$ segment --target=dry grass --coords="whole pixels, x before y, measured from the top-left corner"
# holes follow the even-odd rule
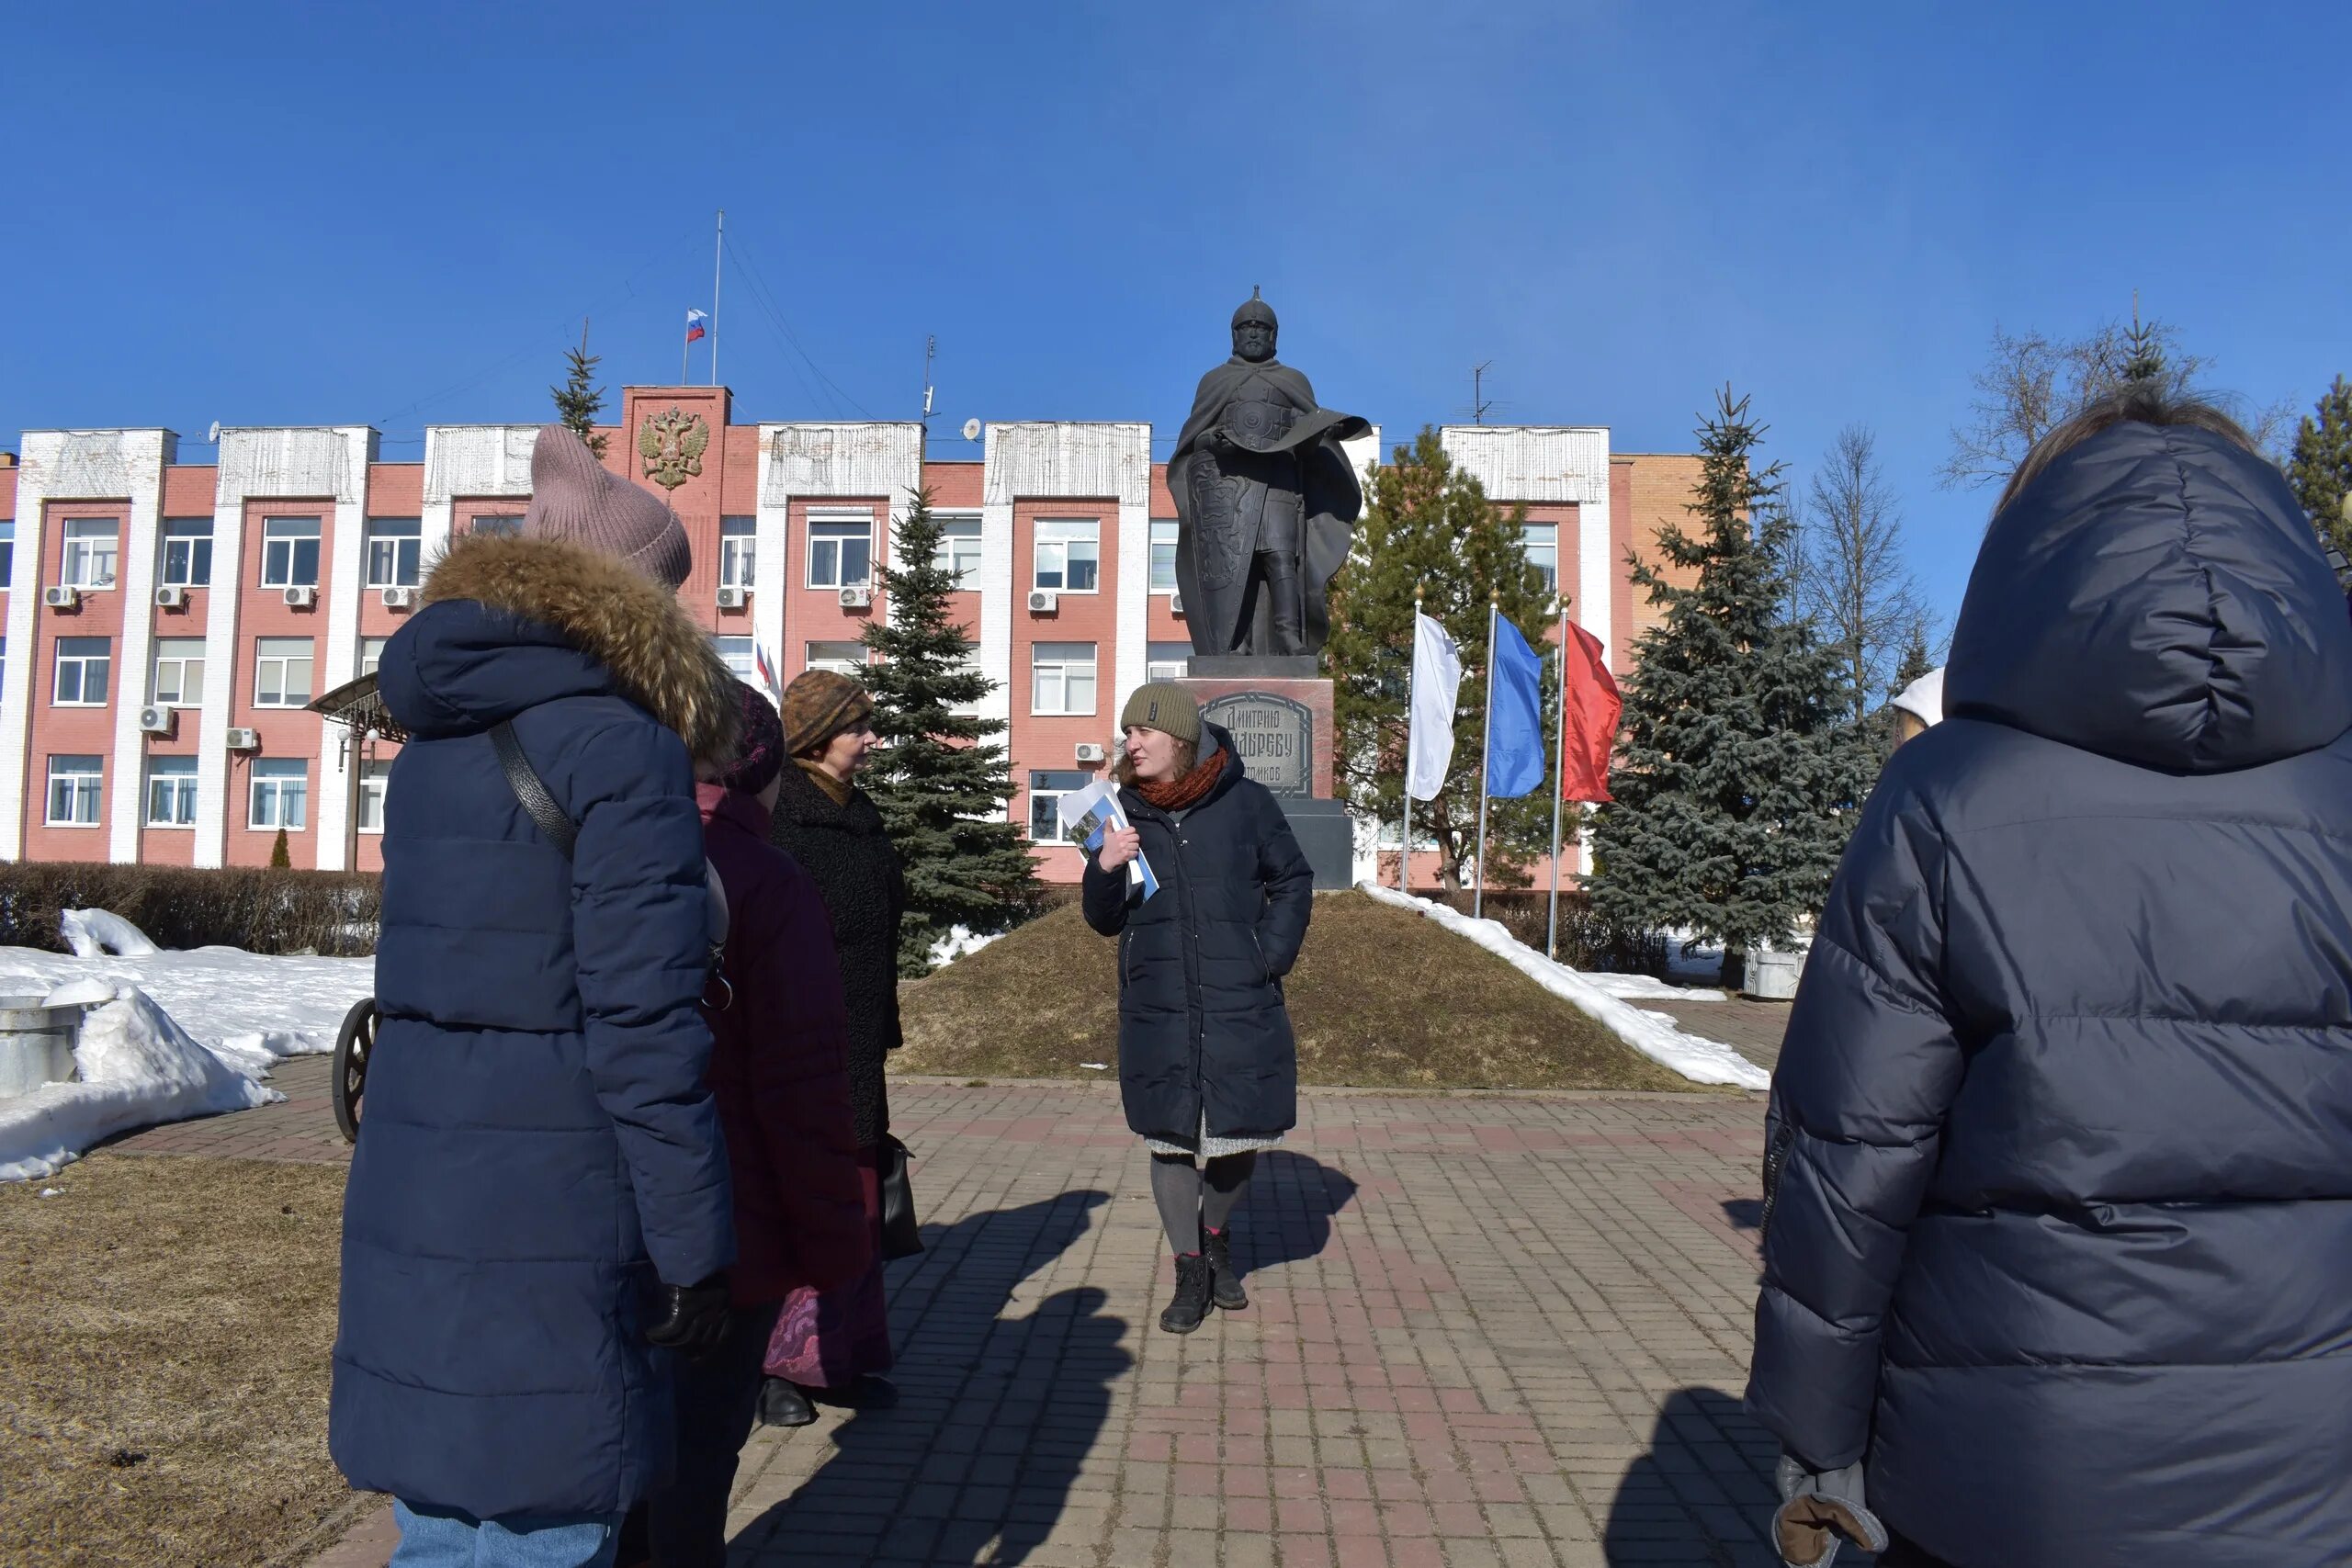
[[[1422,1089],[1481,1088],[1688,1090],[1698,1088],[1628,1049],[1611,1032],[1492,955],[1420,917],[1350,892],[1318,896],[1306,945],[1285,990],[1298,1040],[1301,1082],[1313,1085]],[[902,993],[907,1047],[894,1059],[895,1070],[959,1076],[1104,1077],[1080,1064],[1117,1062],[1115,944],[1094,935],[1072,907],[1043,917]]]
[[[96,1155],[46,1181],[0,1187],[0,1560],[15,1568],[163,1563],[250,1568],[294,1551],[350,1498],[325,1450],[329,1362],[336,1310],[342,1168]]]

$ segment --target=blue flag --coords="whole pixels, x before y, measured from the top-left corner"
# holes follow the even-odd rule
[[[1541,786],[1546,773],[1540,686],[1542,661],[1515,626],[1497,616],[1494,644],[1490,656],[1491,704],[1487,749],[1487,794],[1498,799],[1524,796]]]

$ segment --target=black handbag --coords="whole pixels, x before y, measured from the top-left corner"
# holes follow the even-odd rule
[[[884,1133],[876,1148],[880,1211],[881,1255],[886,1261],[912,1257],[923,1252],[908,1173],[909,1150],[895,1135]]]

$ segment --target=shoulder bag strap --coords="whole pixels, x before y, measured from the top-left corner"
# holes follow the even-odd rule
[[[503,721],[492,727],[489,733],[513,793],[544,836],[569,859],[573,854],[578,830],[552,796],[525,752],[510,721]]]

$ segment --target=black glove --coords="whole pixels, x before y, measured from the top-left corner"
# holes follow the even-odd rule
[[[1784,1451],[1776,1469],[1776,1485],[1783,1500],[1773,1518],[1774,1544],[1789,1568],[1830,1568],[1841,1541],[1849,1541],[1864,1551],[1882,1552],[1889,1543],[1885,1528],[1866,1505],[1863,1467],[1859,1461],[1836,1472],[1815,1472]]]
[[[727,1338],[730,1325],[731,1292],[728,1274],[723,1270],[693,1286],[659,1285],[645,1334],[653,1346],[679,1350],[691,1358],[698,1358],[717,1348]]]

